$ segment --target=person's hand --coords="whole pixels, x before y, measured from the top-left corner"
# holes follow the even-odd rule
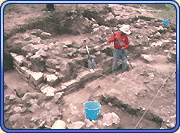
[[[118,38],[116,37],[115,38],[118,42]]]
[[[122,47],[121,50],[123,52],[126,50]]]

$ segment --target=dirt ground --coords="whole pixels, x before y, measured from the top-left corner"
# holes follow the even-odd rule
[[[167,58],[156,53],[152,53],[157,63],[145,63],[139,58],[135,60],[132,59],[130,60],[133,66],[135,66],[133,70],[130,66],[129,71],[122,74],[120,69],[118,73],[116,80],[111,73],[93,81],[85,84],[84,88],[80,88],[79,90],[64,96],[63,98],[65,102],[61,107],[63,116],[62,120],[68,123],[67,119],[70,119],[72,121],[80,121],[85,119],[85,113],[83,105],[85,102],[89,100],[89,97],[100,96],[104,93],[114,89],[118,92],[118,95],[122,101],[132,106],[133,109],[138,109],[137,105],[147,109],[150,103],[154,97],[157,93],[162,83],[164,83],[168,76],[171,76],[171,80],[165,84],[171,88],[164,88],[159,92],[157,97],[149,109],[156,114],[157,111],[160,106],[166,107],[172,105],[176,99],[176,78],[174,73],[172,77],[170,74],[175,72],[176,68],[176,64],[172,63],[167,63]],[[4,22],[4,29],[7,34],[13,34],[12,31],[22,25],[27,24],[32,20],[32,23],[38,17],[42,18],[44,14],[43,13],[42,9],[45,8],[45,4],[34,5],[30,4],[27,4],[23,6],[18,5],[14,6],[14,5],[5,8],[9,8],[5,11]],[[135,115],[129,113],[125,108],[119,108],[111,102],[101,100],[100,116],[109,112],[114,112],[118,115],[121,120],[121,124],[119,125],[118,129],[133,129],[136,125],[140,119],[143,113],[140,112]],[[15,70],[11,70],[4,73],[4,80],[8,87],[13,89],[19,86],[27,86],[30,92],[36,91],[31,87],[24,81],[23,81]],[[145,116],[138,125],[137,129],[160,129],[165,123],[161,122],[161,124],[158,123],[158,120],[150,120],[149,116]],[[82,39],[91,36],[88,32],[87,34],[73,35],[66,34],[54,36],[52,39],[46,40],[48,42],[55,42],[53,41],[63,42],[67,40],[73,41]],[[55,8],[57,12],[75,10],[75,5],[71,5],[55,4]],[[155,78],[152,82],[146,77],[140,76],[144,71],[153,72]],[[71,114],[71,110],[69,105],[73,105],[77,107],[78,111],[81,112],[80,115],[75,115]],[[80,4],[78,8],[89,8],[96,5],[86,5]],[[95,124],[91,129],[96,128],[101,129],[101,127]],[[160,112],[159,116],[165,117],[167,116]],[[150,11],[143,13],[144,14],[150,14]],[[56,86],[57,89],[60,86]],[[40,111],[35,113],[41,113]],[[97,87],[100,86],[100,89]],[[153,12],[151,15],[153,16]],[[146,80],[148,83],[146,84]]]

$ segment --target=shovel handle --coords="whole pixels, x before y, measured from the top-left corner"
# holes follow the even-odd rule
[[[89,56],[89,52],[87,44],[86,47],[88,54]]]

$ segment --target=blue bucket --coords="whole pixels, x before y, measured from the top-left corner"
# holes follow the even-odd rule
[[[84,104],[86,116],[86,118],[90,120],[90,121],[95,120],[97,120],[101,105],[100,103],[92,101],[91,101],[84,103]]]
[[[163,19],[165,20],[162,20],[164,24],[164,25],[168,25],[169,20],[167,19]]]

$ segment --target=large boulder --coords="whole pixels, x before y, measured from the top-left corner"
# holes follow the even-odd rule
[[[120,122],[120,118],[113,112],[111,113],[104,114],[102,122],[104,126],[111,126],[113,124],[119,124]]]
[[[45,78],[48,84],[49,85],[53,87],[59,83],[59,78],[53,74],[47,74],[46,73]]]
[[[55,122],[51,128],[52,129],[66,129],[66,123],[65,122],[61,120],[59,120],[55,121]]]
[[[39,71],[43,72],[45,68],[45,63],[43,59],[40,54],[36,54],[30,57],[30,59],[32,64],[31,69],[36,72],[40,72]]]

